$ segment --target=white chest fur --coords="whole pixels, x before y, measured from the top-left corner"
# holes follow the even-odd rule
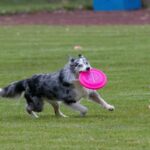
[[[93,90],[88,89],[82,86],[78,80],[74,82],[75,90],[76,96],[76,100],[78,101],[82,98],[90,96],[89,95]]]

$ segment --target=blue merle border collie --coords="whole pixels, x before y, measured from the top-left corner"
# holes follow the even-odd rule
[[[111,111],[114,110],[114,106],[111,105],[106,102],[95,90],[91,90],[84,87],[80,85],[80,83],[78,79],[79,73],[82,71],[86,71],[90,70],[91,66],[88,61],[83,55],[80,55],[76,58],[70,58],[68,63],[64,66],[64,68],[58,71],[59,72],[44,74],[38,74],[26,79],[20,81],[14,82],[11,84],[1,89],[0,87],[0,97],[13,98],[20,96],[23,94],[26,100],[27,104],[26,109],[29,114],[37,118],[38,118],[38,116],[35,112],[40,112],[43,110],[44,100],[48,102],[53,106],[54,110],[56,116],[60,116],[67,117],[60,111],[59,107],[61,101],[62,102],[76,111],[79,111],[81,116],[83,116],[87,113],[88,109],[84,106],[80,104],[80,100],[83,98],[87,98],[99,104],[104,108]]]

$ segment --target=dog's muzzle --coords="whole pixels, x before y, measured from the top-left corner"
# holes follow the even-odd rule
[[[89,71],[90,69],[90,67],[88,67],[87,66],[86,71]]]

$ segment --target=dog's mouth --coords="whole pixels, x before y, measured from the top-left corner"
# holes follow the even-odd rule
[[[91,70],[90,69],[92,68],[88,67],[84,70],[79,71],[79,73],[83,72],[87,72]]]

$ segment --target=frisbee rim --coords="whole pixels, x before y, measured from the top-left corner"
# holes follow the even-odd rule
[[[91,82],[89,83],[84,81],[86,80],[83,80],[83,76],[88,72],[81,72],[79,76],[79,80],[82,86],[84,86],[86,88],[95,90],[103,88],[105,85],[106,87],[107,82],[108,82],[106,74],[101,70],[94,68],[93,68],[89,70],[93,72],[100,73],[98,74],[102,77],[100,78],[103,78],[103,81],[99,83],[95,84],[92,84]]]

